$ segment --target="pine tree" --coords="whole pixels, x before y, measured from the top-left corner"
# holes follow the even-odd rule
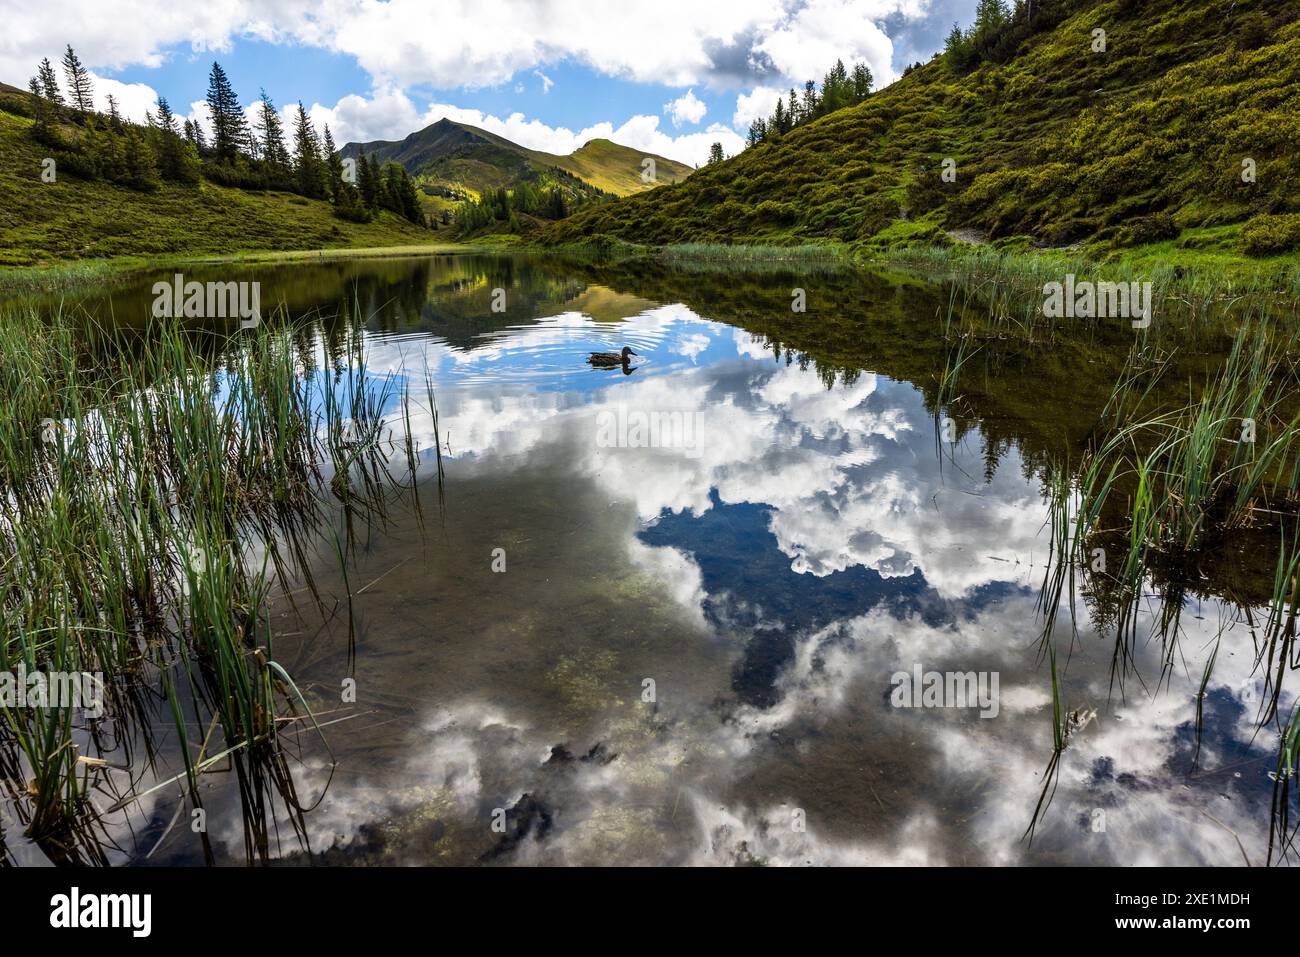
[[[976,10],[975,20],[972,29],[972,39],[975,52],[979,57],[986,57],[1000,38],[1010,19],[1010,12],[1004,0],[979,0]]]
[[[417,190],[413,181],[403,166],[397,165],[398,174],[396,191],[400,213],[411,222],[420,225],[424,225],[424,217]],[[510,217],[514,219],[513,210]]]
[[[163,134],[170,133],[177,136],[177,123],[174,115],[170,108],[168,101],[165,97],[159,97],[157,103],[158,110],[157,127]]]
[[[189,184],[197,183],[200,177],[197,152],[182,136],[175,117],[165,97],[158,97],[157,138],[158,146],[156,152],[158,169],[164,179]]]
[[[721,142],[715,142],[711,145],[707,162],[710,165],[723,162],[724,158],[723,148]]]
[[[294,140],[294,161],[299,191],[302,195],[314,198],[324,197],[324,178],[319,149],[319,143],[313,126],[301,101],[299,101]]]
[[[198,157],[205,157],[208,152],[205,135],[200,124],[191,121],[187,119],[184,124],[184,133],[185,137],[193,147]]]
[[[372,210],[377,208],[377,184],[375,180],[373,164],[364,155],[360,155],[357,162],[358,187],[362,202],[367,208]]]
[[[29,89],[33,114],[32,137],[44,145],[59,145],[56,127],[55,108],[43,94],[41,81],[34,76],[29,83]]]
[[[121,132],[122,128],[122,122],[116,99],[112,94],[107,94],[107,100],[109,115],[109,124],[111,129],[115,132]]]
[[[874,78],[868,66],[862,62],[858,62],[853,69],[850,82],[853,100],[856,103],[864,101],[870,96],[874,83]]]
[[[44,58],[38,68],[38,76],[44,98],[55,107],[61,107],[65,104],[59,89],[54,70],[48,58]]]
[[[262,158],[277,172],[287,171],[290,165],[290,159],[284,138],[282,122],[265,90],[261,90],[256,126],[261,138],[260,144]]]
[[[823,79],[821,102],[816,104],[818,116],[833,112],[854,102],[851,86],[842,60],[838,60]]]
[[[212,67],[206,101],[210,111],[214,134],[213,153],[217,161],[233,163],[248,139],[247,126],[236,95],[224,71],[215,61]]]
[[[380,166],[375,155],[371,154],[369,158],[369,173],[373,188],[371,208],[377,210],[386,205],[385,186]]]
[[[820,105],[814,81],[807,81],[805,87],[801,105],[801,111],[805,120],[810,120],[819,114],[819,107]]]
[[[344,184],[343,177],[343,163],[338,154],[332,134],[327,124],[323,127],[323,158],[326,170],[326,177],[330,194],[336,199],[343,191]]]
[[[945,43],[945,57],[950,68],[962,73],[974,65],[974,52],[970,36],[962,30],[958,24],[954,23]]]
[[[137,127],[129,126],[125,135],[122,155],[123,167],[121,177],[126,183],[134,188],[146,191],[156,189],[159,184],[157,164],[153,148]]]
[[[84,115],[93,111],[93,99],[92,82],[88,73],[69,43],[63,58],[62,63],[72,106]]]
[[[93,114],[85,118],[79,145],[80,151],[81,168],[78,172],[95,177],[100,177],[113,168],[106,164],[107,142],[113,134],[102,134]]]
[[[1005,0],[979,0],[976,10],[974,25],[974,30],[977,36],[994,33],[1001,30],[1006,24],[1010,17],[1010,13]]]
[[[568,206],[563,190],[558,187],[552,187],[545,192],[539,212],[545,217],[554,220],[560,220],[568,217]]]

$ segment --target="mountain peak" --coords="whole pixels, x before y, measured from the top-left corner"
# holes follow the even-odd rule
[[[541,185],[562,181],[570,189],[577,188],[623,196],[651,188],[655,183],[646,183],[642,178],[644,159],[654,159],[658,183],[681,181],[693,171],[689,166],[599,137],[587,141],[570,155],[558,155],[525,148],[497,134],[444,117],[398,141],[349,142],[341,151],[343,157],[375,156],[380,163],[398,162],[426,185],[445,188],[459,194],[512,187],[523,182]]]

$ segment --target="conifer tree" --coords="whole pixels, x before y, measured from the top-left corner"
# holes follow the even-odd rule
[[[314,198],[321,198],[324,194],[324,178],[316,133],[301,101],[299,101],[294,140],[294,161],[299,191],[302,195]]]
[[[191,121],[187,119],[184,124],[184,133],[185,137],[194,148],[196,153],[200,158],[205,157],[208,151],[205,135],[200,124]]]
[[[945,56],[949,67],[958,72],[964,72],[974,64],[974,53],[971,37],[961,29],[955,22],[945,42]]]
[[[158,114],[157,121],[158,143],[156,154],[159,171],[164,179],[188,184],[197,183],[200,177],[197,154],[182,136],[174,115],[165,96],[158,99]]]
[[[385,185],[380,166],[375,155],[371,154],[369,158],[369,172],[373,187],[373,202],[369,205],[376,210],[387,205],[385,193]]]
[[[358,187],[363,204],[370,209],[377,209],[377,187],[372,164],[365,155],[360,155],[357,162]]]
[[[216,161],[233,163],[248,139],[247,126],[235,92],[219,63],[214,62],[210,75],[209,86],[206,101],[210,111],[214,137],[212,147]]]
[[[158,187],[158,172],[156,158],[153,149],[138,127],[129,126],[124,137],[122,156],[123,167],[122,178],[128,185],[141,190],[152,190]]]
[[[807,81],[805,85],[801,106],[801,113],[805,121],[812,119],[819,114],[819,108],[820,104],[816,89],[816,84],[812,81]]]
[[[344,190],[343,171],[343,163],[337,152],[335,143],[328,125],[323,126],[323,140],[322,144],[323,158],[326,170],[326,177],[330,195],[337,199]]]
[[[39,142],[48,145],[59,145],[56,130],[55,108],[44,95],[41,81],[36,77],[32,77],[29,83],[29,89],[33,114],[32,136]]]
[[[93,99],[92,82],[89,74],[69,44],[66,49],[62,62],[71,104],[83,116],[93,111]]]
[[[282,122],[265,90],[261,90],[257,119],[257,129],[261,137],[261,154],[264,161],[279,172],[287,171],[290,165],[290,159],[284,138]]]
[[[61,107],[65,104],[59,89],[54,70],[48,58],[44,58],[38,68],[38,76],[43,96],[51,104],[56,107]]]
[[[113,132],[121,132],[122,128],[122,122],[116,98],[111,94],[107,94],[107,100],[109,115],[109,123],[110,127]]]
[[[863,62],[858,62],[854,67],[850,80],[854,102],[862,102],[870,96],[874,83],[874,78],[868,66]]]

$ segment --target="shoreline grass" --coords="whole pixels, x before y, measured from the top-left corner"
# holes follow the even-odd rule
[[[92,833],[98,814],[88,796],[110,786],[100,770],[164,704],[176,721],[179,757],[192,806],[203,806],[197,778],[213,750],[230,759],[240,777],[246,844],[251,856],[265,853],[267,794],[277,791],[292,814],[296,805],[284,749],[291,727],[316,720],[288,672],[277,662],[268,605],[272,586],[304,581],[318,602],[309,559],[327,525],[329,493],[351,522],[381,519],[387,497],[414,489],[415,450],[404,450],[410,485],[390,473],[383,411],[397,384],[366,370],[362,338],[353,330],[339,343],[318,342],[302,328],[272,319],[245,333],[213,335],[159,323],[141,332],[104,328],[70,314],[31,306],[0,309],[0,548],[8,557],[0,566],[0,670],[102,675],[103,715],[91,716],[84,709],[0,706],[0,777],[28,837],[56,861],[83,862],[102,854]],[[128,791],[109,811],[136,800]],[[196,754],[189,743],[196,735],[206,743]]]
[[[864,262],[905,269],[938,280],[987,281],[1014,284],[1040,294],[1044,282],[1061,281],[1068,272],[1080,280],[1151,281],[1159,299],[1178,295],[1192,301],[1231,301],[1242,297],[1277,294],[1279,306],[1295,307],[1300,301],[1300,263],[1286,256],[1263,262],[1239,258],[1229,261],[1203,259],[1195,264],[1182,264],[1148,256],[1140,249],[1120,255],[1092,256],[1081,250],[1048,249],[1036,250],[1012,250],[970,245],[958,246],[902,248],[868,256]]]
[[[1013,249],[963,244],[878,250],[832,242],[772,243],[680,243],[662,246],[642,245],[599,237],[584,242],[548,245],[486,241],[480,241],[368,247],[289,250],[250,250],[221,254],[185,254],[58,262],[42,266],[0,267],[0,299],[83,291],[99,285],[124,283],[134,274],[182,265],[253,264],[342,261],[467,254],[532,255],[598,261],[628,262],[640,259],[679,268],[772,270],[827,267],[886,270],[937,281],[998,290],[1004,301],[1014,294],[1030,312],[1041,306],[1041,285],[1072,273],[1079,279],[1139,279],[1153,283],[1157,300],[1202,313],[1233,306],[1241,300],[1264,301],[1281,310],[1300,310],[1300,264],[1285,256],[1264,260],[1202,258],[1186,266],[1163,260],[1145,248],[1097,257],[1076,249]]]
[[[321,262],[412,257],[491,251],[496,249],[453,243],[417,244],[419,245],[289,250],[254,250],[220,254],[180,254],[156,257],[133,256],[104,259],[60,261],[40,266],[0,266],[0,298],[17,298],[27,295],[44,295],[81,291],[108,284],[119,284],[140,273],[187,265],[247,265],[272,263]]]

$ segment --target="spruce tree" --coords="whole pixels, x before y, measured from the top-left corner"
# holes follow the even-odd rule
[[[323,127],[323,140],[322,144],[323,158],[326,169],[326,176],[330,193],[336,200],[344,190],[343,171],[343,163],[337,152],[336,146],[330,130],[327,124]]]
[[[123,168],[121,178],[129,185],[137,189],[147,191],[156,189],[158,185],[158,172],[156,158],[153,148],[137,127],[129,126],[125,135],[123,149]]]
[[[210,111],[214,138],[212,147],[215,160],[233,163],[248,139],[247,126],[235,92],[219,63],[213,62],[206,101]]]
[[[871,93],[874,83],[874,78],[868,66],[864,62],[859,62],[854,66],[851,77],[852,98],[855,103],[865,101]]]
[[[359,155],[357,163],[358,187],[362,202],[368,208],[374,210],[377,206],[377,189],[372,166],[365,155]]]
[[[72,106],[84,115],[93,111],[93,99],[92,82],[88,73],[69,43],[63,58],[62,63]]]
[[[183,138],[174,115],[165,96],[158,99],[157,129],[158,133],[157,164],[163,178],[177,182],[192,184],[199,180],[198,157],[192,146]]]
[[[816,86],[813,81],[806,81],[801,107],[801,111],[805,120],[809,120],[820,114],[819,113],[820,102],[817,95]]]
[[[113,132],[121,132],[122,128],[122,122],[116,99],[112,94],[108,94],[107,99],[109,114],[109,125]]]
[[[370,206],[377,210],[386,205],[385,185],[380,166],[375,155],[371,154],[369,158],[370,175],[373,186],[373,201]]]
[[[59,89],[54,70],[48,58],[44,58],[38,68],[38,76],[43,96],[48,102],[56,107],[61,107],[65,104]]]
[[[200,124],[187,119],[184,124],[184,134],[186,138],[194,148],[196,153],[200,158],[205,157],[208,151],[205,135]]]
[[[324,179],[319,152],[319,144],[312,124],[301,101],[299,101],[294,140],[295,139],[294,160],[299,192],[304,196],[319,198],[324,195]]]
[[[283,173],[289,169],[290,160],[283,133],[283,124],[266,91],[261,90],[257,121],[257,128],[261,138],[261,153],[263,160],[271,166],[275,172]]]
[[[399,164],[393,164],[392,168],[395,172],[391,182],[390,190],[394,195],[396,210],[409,221],[418,225],[423,225],[424,220],[423,213],[418,194],[413,181],[403,166]],[[514,220],[514,211],[510,215]]]
[[[54,113],[54,107],[44,95],[41,82],[36,76],[29,81],[29,89],[33,114],[33,124],[31,131],[33,138],[42,144],[51,145],[57,145],[56,121]]]
[[[945,55],[949,68],[962,73],[974,65],[974,54],[971,36],[961,30],[958,24],[954,23],[945,43]]]
[[[975,52],[979,57],[987,57],[1000,38],[1010,18],[1010,12],[1004,0],[979,0],[976,10],[975,20],[972,29],[972,39]]]

